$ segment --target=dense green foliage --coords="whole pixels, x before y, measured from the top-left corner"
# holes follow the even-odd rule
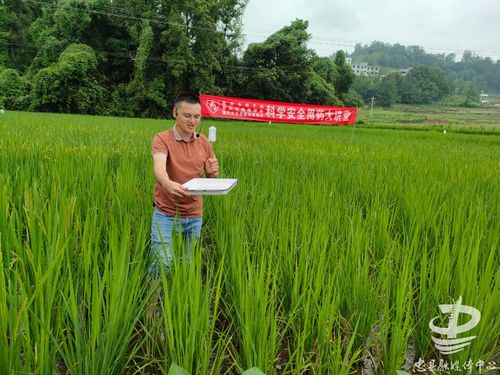
[[[396,103],[411,104],[430,104],[444,98],[450,94],[451,88],[443,74],[439,69],[423,65],[419,65],[410,70],[407,75],[403,77],[397,72],[390,73],[382,78],[363,77],[358,76],[353,84],[352,89],[362,97],[367,102],[372,96],[376,96],[377,104],[386,107]]]
[[[306,44],[309,38],[307,31],[308,25],[307,21],[296,20],[291,25],[273,34],[264,43],[254,43],[249,45],[243,56],[243,65],[249,68],[243,79],[244,90],[251,98],[259,98],[262,94],[269,99],[297,102],[306,95],[310,89],[309,85],[313,72],[311,64],[312,52],[308,49]]]
[[[165,0],[25,0],[0,0],[0,71],[7,71],[0,79],[0,106],[13,109],[145,117],[162,117],[168,115],[170,104],[177,93],[182,90],[273,100],[320,104],[359,106],[375,94],[377,105],[389,106],[395,103],[423,104],[435,102],[456,92],[467,97],[462,104],[471,105],[476,99],[471,95],[476,89],[500,91],[500,64],[466,52],[460,62],[455,62],[455,56],[427,54],[421,47],[394,45],[374,42],[369,46],[357,45],[352,55],[354,62],[367,62],[381,67],[383,74],[397,68],[412,68],[416,71],[402,78],[389,75],[378,81],[354,76],[341,50],[328,58],[319,56],[306,46],[310,38],[307,21],[296,20],[271,35],[264,42],[251,44],[242,52],[241,18],[248,0],[169,1]]]
[[[27,84],[25,79],[21,77],[17,70],[9,68],[0,71],[0,107],[4,107],[14,109],[22,109],[26,107],[27,103],[26,98],[24,95]]]
[[[31,97],[31,109],[64,112],[118,114],[141,116],[160,116],[165,114],[166,106],[180,89],[222,93],[229,85],[225,69],[235,62],[240,39],[240,20],[245,4],[242,0],[187,2],[124,0],[119,1],[99,0],[59,0],[41,1],[32,0],[24,2],[3,0],[0,4],[0,22],[7,26],[8,32],[0,35],[0,62],[6,67],[15,69],[33,85],[25,93]],[[88,55],[70,58],[67,51],[73,45],[78,45],[81,51],[85,50]],[[10,14],[15,14],[17,18],[10,20]],[[57,85],[63,87],[59,92]]]
[[[474,135],[416,131],[217,122],[218,134],[215,148],[221,167],[221,176],[239,178],[238,185],[225,197],[205,197],[205,223],[202,234],[203,251],[197,248],[191,263],[175,261],[171,275],[159,281],[146,279],[153,177],[149,150],[152,136],[166,126],[164,121],[7,112],[0,116],[0,345],[0,374],[166,374],[173,361],[193,374],[233,374],[256,365],[269,375],[310,373],[344,375],[359,373],[364,364],[378,375],[391,374],[418,361],[487,361],[498,358],[499,307],[500,299],[498,256],[500,237],[499,135]],[[461,352],[443,358],[436,352],[427,323],[438,314],[446,326],[448,316],[439,314],[439,304],[454,302],[461,295],[465,304],[481,310],[481,322],[469,333],[477,338]],[[152,316],[148,314],[159,284],[161,305]],[[407,112],[390,115],[408,119]]]
[[[452,53],[448,54],[436,54],[426,53],[422,47],[416,46],[403,46],[397,43],[393,45],[377,41],[373,41],[370,45],[365,45],[357,44],[354,51],[351,56],[354,63],[366,62],[371,65],[381,66],[383,70],[388,71],[392,69],[404,69],[421,65],[425,65],[440,69],[444,74],[446,78],[459,93],[463,92],[467,82],[472,82],[482,90],[492,92],[500,92],[500,61],[493,61],[490,57],[483,58],[474,54],[469,51],[465,51],[460,61],[456,62],[456,55]]]
[[[80,113],[99,113],[99,108],[104,96],[104,90],[96,81],[95,77],[97,73],[97,60],[93,50],[89,46],[85,45],[72,44],[61,54],[57,62],[47,68],[40,69],[33,78],[32,98],[31,109],[38,111],[57,112]]]
[[[0,67],[9,68],[0,84],[0,103],[10,109],[149,117],[163,117],[169,112],[168,106],[179,91],[184,90],[263,99],[322,104],[359,104],[353,96],[345,95],[352,81],[352,72],[344,63],[336,64],[326,58],[320,58],[306,45],[309,38],[307,21],[297,20],[272,35],[264,42],[251,44],[241,57],[241,18],[247,0],[172,1],[160,0],[151,1],[139,0],[69,0],[29,1],[0,0],[0,24],[5,31],[0,33]],[[23,82],[13,92],[12,86],[15,81]]]

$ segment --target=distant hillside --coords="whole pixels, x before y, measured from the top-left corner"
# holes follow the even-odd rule
[[[460,61],[456,61],[457,57],[454,53],[446,54],[434,54],[426,53],[422,46],[405,46],[398,44],[393,45],[379,41],[375,41],[368,45],[356,44],[354,52],[351,55],[353,63],[365,62],[371,65],[395,69],[413,67],[419,65],[427,65],[439,68],[443,72],[450,83],[457,87],[462,87],[464,82],[471,81],[475,83],[479,89],[489,92],[493,92],[500,93],[500,59],[495,62],[490,57],[484,58],[475,55],[469,51],[466,50]]]

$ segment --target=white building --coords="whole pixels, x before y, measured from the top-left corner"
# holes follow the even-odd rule
[[[368,63],[361,63],[359,64],[351,64],[351,67],[355,75],[361,76],[378,77],[379,73],[379,68],[375,66],[368,65]]]
[[[346,64],[350,65],[355,75],[360,76],[375,77],[379,77],[379,68],[380,67],[368,65],[368,63],[352,64],[352,57],[346,57]],[[404,69],[400,69],[396,70],[403,76],[406,76],[412,68],[408,68]],[[380,76],[382,78],[384,76]]]
[[[482,91],[481,90],[480,97],[480,104],[485,104],[489,102],[488,98],[489,96],[489,94],[487,94]]]

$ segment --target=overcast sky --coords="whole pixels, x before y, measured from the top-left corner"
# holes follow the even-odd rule
[[[321,56],[328,56],[340,49],[352,52],[356,43],[368,44],[372,41],[376,40],[392,44],[398,43],[405,46],[414,45],[422,46],[427,53],[455,53],[459,59],[466,48],[482,56],[489,56],[496,60],[500,60],[500,0],[357,0],[249,0],[243,19],[243,31],[247,43],[263,41],[272,33],[289,24],[297,18],[308,20],[311,37],[310,48],[314,49]]]

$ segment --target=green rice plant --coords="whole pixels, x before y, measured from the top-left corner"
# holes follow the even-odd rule
[[[230,248],[228,256],[229,270],[225,283],[227,294],[227,301],[225,305],[225,315],[233,317],[236,334],[236,340],[237,354],[234,353],[236,361],[240,363],[243,369],[256,366],[262,369],[267,373],[271,371],[277,351],[277,347],[279,343],[278,318],[276,311],[276,288],[274,266],[270,261],[264,261],[259,264],[254,263],[246,249],[245,244],[240,242],[240,247]]]
[[[411,243],[408,243],[403,246],[402,252],[397,246],[389,249],[392,254],[386,258],[387,263],[382,265],[381,269],[384,275],[384,279],[383,292],[385,296],[384,313],[381,325],[381,338],[383,353],[383,365],[384,371],[392,373],[403,366],[406,360],[408,343],[414,327],[413,319],[411,314],[413,299],[412,291],[413,289],[412,281],[413,277],[413,256]]]
[[[92,251],[92,243],[85,231],[95,227],[85,226],[81,247],[83,253],[91,253],[91,258],[84,261],[86,265],[79,269],[68,259],[67,266],[69,281],[64,293],[66,312],[65,320],[66,326],[70,327],[60,348],[61,355],[69,371],[76,373],[123,373],[128,364],[131,355],[135,354],[135,350],[130,351],[130,344],[136,334],[136,329],[145,307],[146,297],[145,284],[140,281],[144,278],[144,262],[129,241],[131,231],[130,222],[127,218],[122,225],[111,224],[108,235],[109,241],[109,252],[100,255]],[[96,223],[96,214],[87,216],[88,223]],[[138,228],[137,236],[145,236],[144,228]]]
[[[163,358],[160,363],[160,367],[166,371],[170,360],[192,373],[220,374],[226,349],[225,332],[216,332],[216,324],[221,296],[221,284],[224,267],[224,259],[217,265],[208,265],[205,279],[200,246],[194,246],[190,260],[179,254],[179,249],[185,249],[182,237],[178,236],[172,246],[176,249],[172,266],[168,274],[162,273],[158,292],[163,295],[161,299],[161,308],[157,310],[157,318],[162,323],[152,327],[153,339],[158,340],[160,349],[163,353]]]
[[[153,178],[150,157],[151,136],[168,126],[164,121],[7,112],[0,119],[0,373],[167,373],[173,361],[192,373],[235,373],[256,365],[268,374],[317,373],[347,374],[359,371],[369,359],[376,374],[408,370],[416,360],[490,361],[498,357],[498,318],[499,290],[498,251],[500,243],[499,136],[417,130],[432,117],[447,116],[452,124],[463,114],[415,111],[414,118],[425,119],[410,131],[402,130],[408,113],[396,108],[382,113],[375,127],[321,127],[212,121],[218,128],[217,154],[221,167],[221,176],[239,178],[238,186],[225,197],[205,197],[205,217],[200,248],[196,248],[191,262],[176,261],[172,274],[155,281],[147,278]],[[428,322],[436,316],[440,325],[447,326],[449,317],[439,312],[439,305],[453,303],[461,296],[464,303],[481,311],[481,322],[468,333],[477,337],[462,351],[449,357],[442,356],[433,344]],[[148,311],[159,284],[163,292],[157,318],[148,320]],[[468,119],[487,119],[486,114],[467,113]]]

